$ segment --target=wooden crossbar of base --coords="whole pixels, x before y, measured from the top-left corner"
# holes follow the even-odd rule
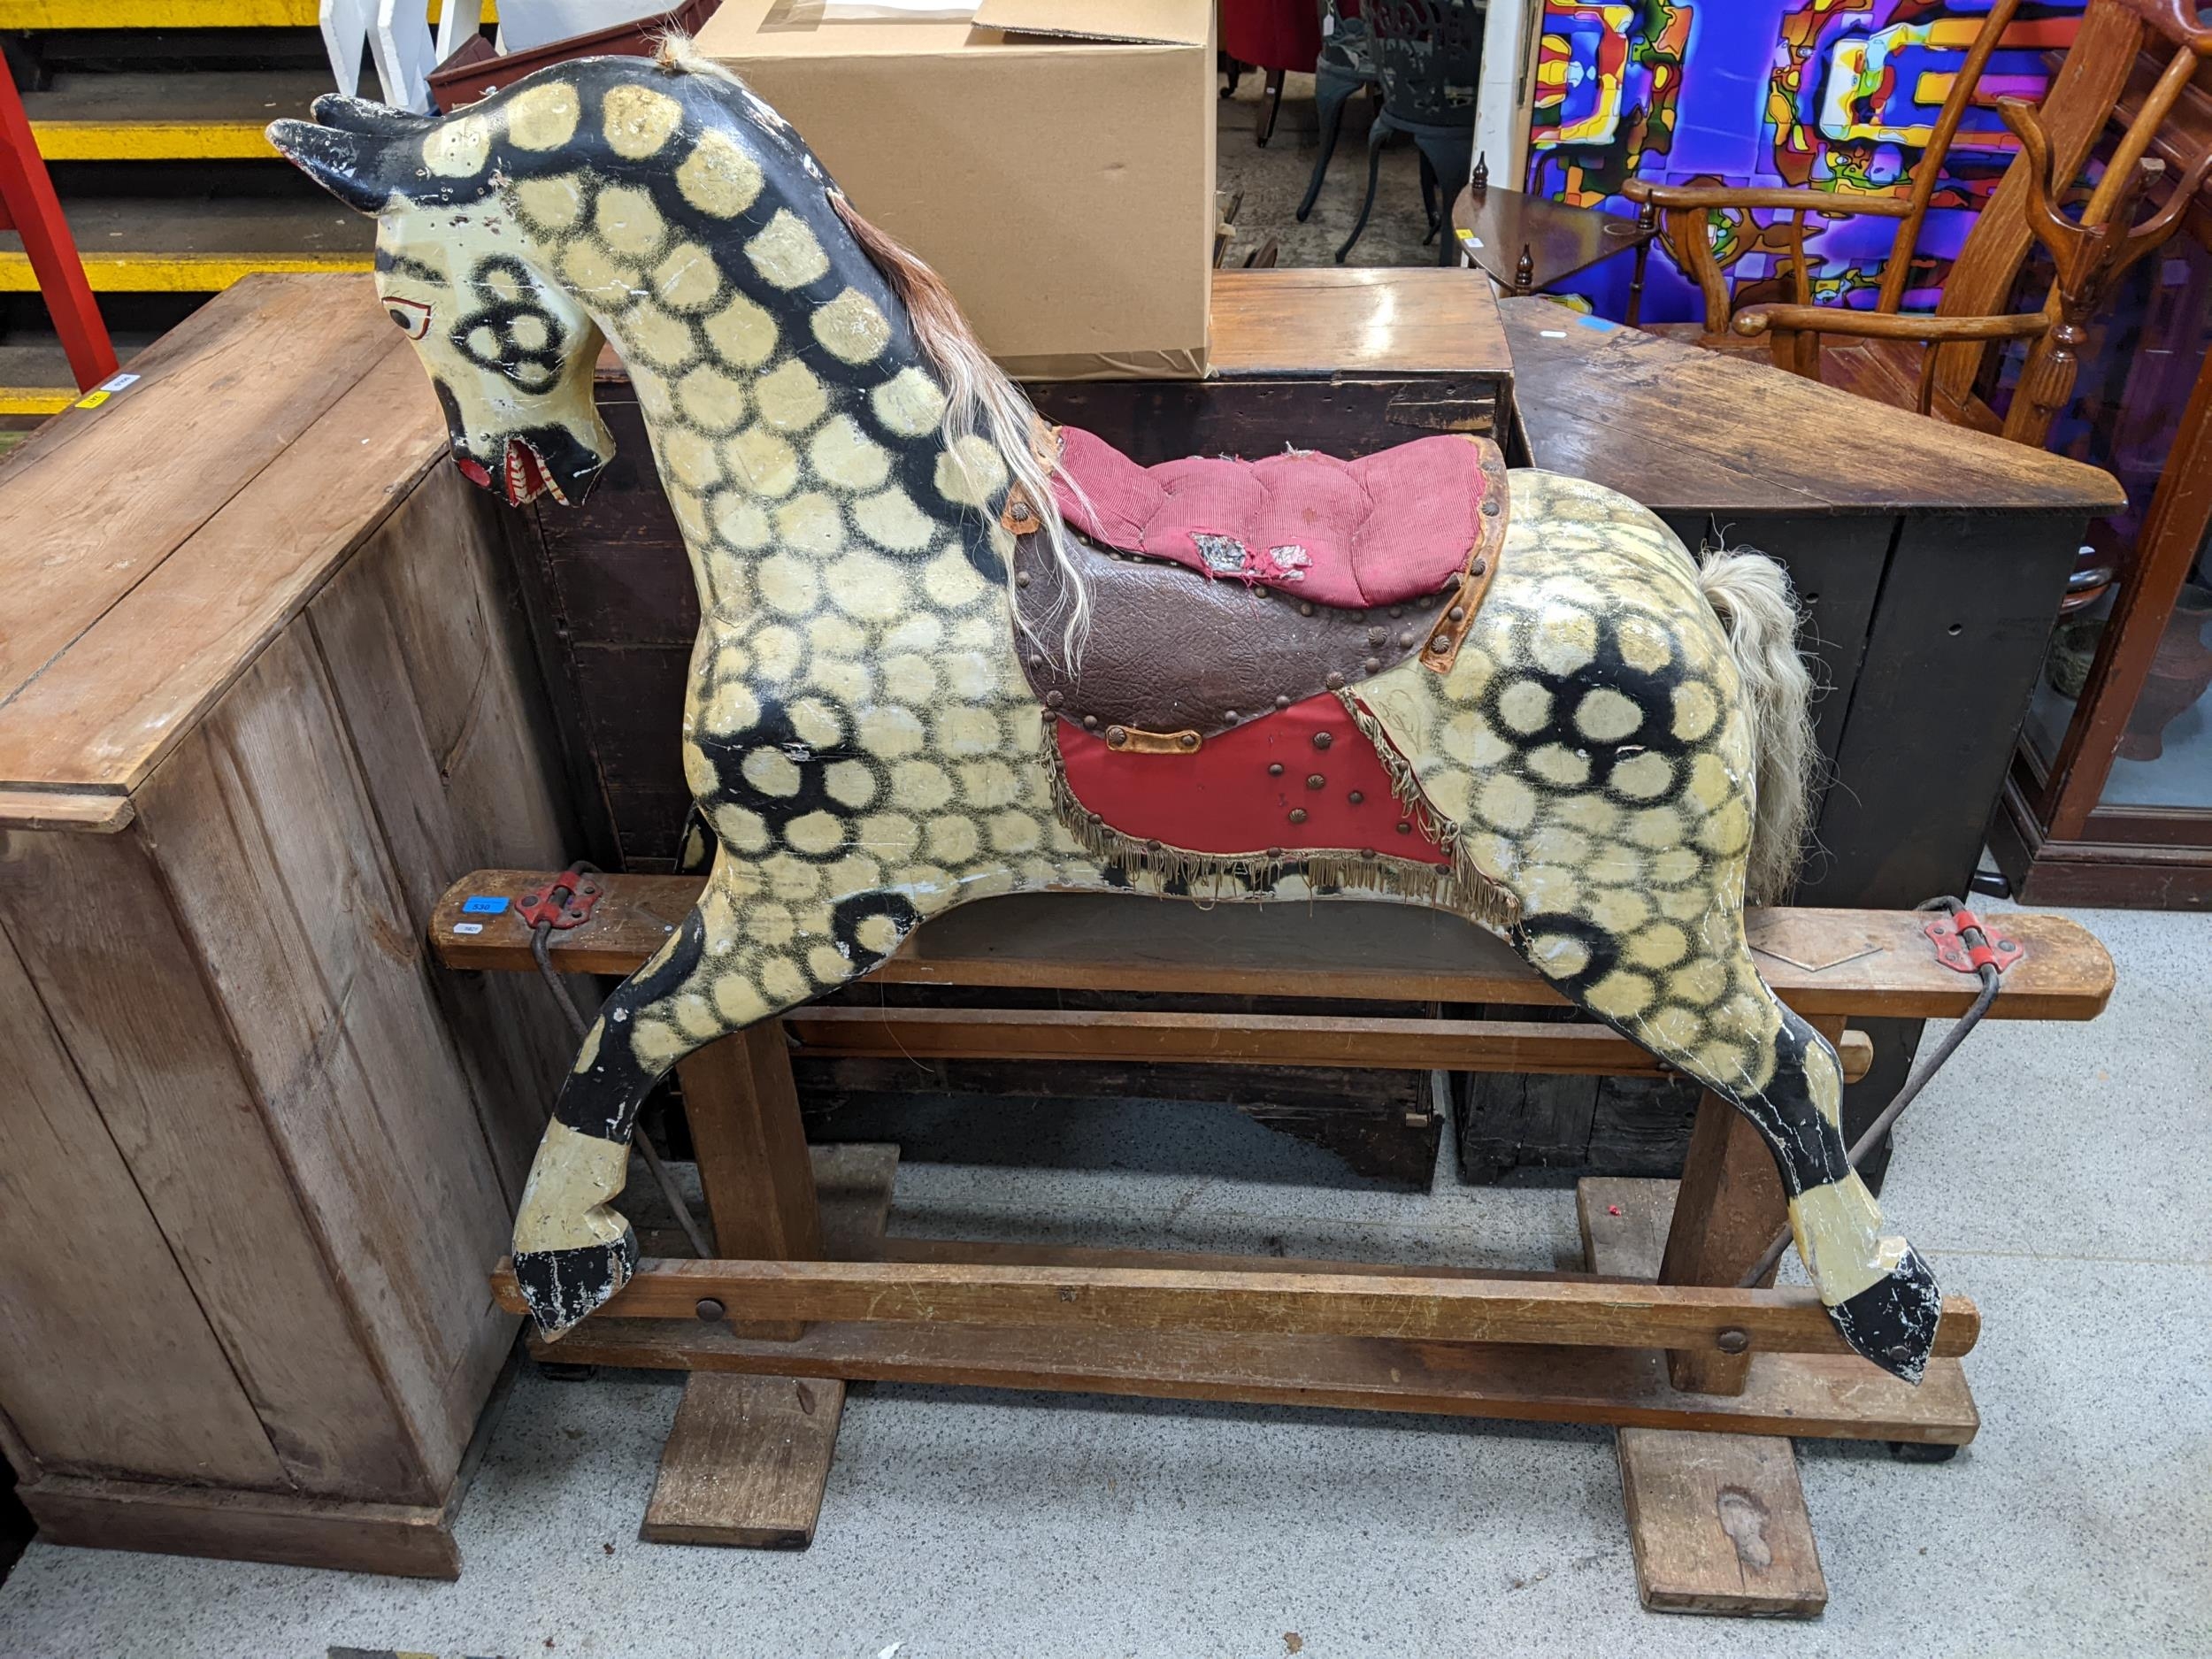
[[[644,1260],[627,1286],[604,1306],[607,1317],[687,1319],[705,1303],[740,1321],[864,1321],[978,1326],[1394,1338],[1409,1340],[1797,1353],[1848,1354],[1816,1295],[1809,1290],[1659,1285],[1626,1279],[1396,1277],[1310,1273],[1255,1263],[1224,1269],[1045,1266],[958,1263],[690,1260]],[[1979,1311],[1963,1296],[1946,1296],[1934,1354],[1948,1359],[1970,1352],[1979,1333]],[[500,1304],[517,1314],[528,1311],[508,1264],[492,1280]]]
[[[900,1380],[1428,1412],[1616,1426],[1642,1597],[1654,1609],[1809,1617],[1827,1599],[1788,1436],[1867,1439],[1943,1449],[1970,1441],[1979,1422],[1957,1357],[1974,1346],[1980,1317],[1965,1297],[1947,1297],[1937,1357],[1915,1389],[1847,1353],[1809,1292],[1736,1286],[1784,1215],[1773,1164],[1742,1115],[1706,1095],[1681,1182],[1583,1181],[1578,1194],[1587,1271],[1546,1273],[893,1238],[887,1233],[896,1148],[804,1146],[790,1052],[1048,1060],[1126,1052],[1179,1060],[1615,1073],[1655,1068],[1602,1027],[1548,1022],[843,1006],[808,1008],[725,1040],[683,1063],[686,1102],[718,1259],[677,1259],[680,1237],[633,1190],[649,1257],[624,1292],[540,1357],[691,1372],[642,1532],[649,1540],[798,1548],[812,1539],[848,1380]],[[1057,895],[994,901],[933,922],[872,976],[881,982],[1555,1007],[1559,996],[1499,942],[1451,918],[1363,907],[1302,930],[1305,907],[1225,908],[1203,949],[1164,938],[1140,898]],[[1778,910],[1747,918],[1769,982],[1864,1071],[1847,1018],[1956,1016],[1978,986],[1939,964],[1910,913]],[[1996,1018],[2090,1018],[2110,995],[2111,963],[2093,937],[2062,917],[2007,915],[2003,928],[2029,949],[1996,1003]],[[629,972],[657,949],[699,891],[695,879],[611,876],[591,922],[552,939],[554,964],[566,972]],[[457,882],[432,919],[432,944],[451,968],[530,970],[529,934],[509,906],[465,901],[517,897],[547,873],[495,870]],[[505,1263],[492,1281],[503,1306],[522,1305]]]
[[[1551,1022],[1131,1011],[818,1007],[787,1014],[782,1023],[809,1058],[1054,1060],[1108,1056],[1148,1062],[1390,1069],[1495,1070],[1564,1075],[1661,1076],[1671,1071],[1645,1049],[1600,1025]],[[1855,1081],[1871,1069],[1872,1045],[1863,1033],[1846,1032],[1838,1048],[1847,1081]]]

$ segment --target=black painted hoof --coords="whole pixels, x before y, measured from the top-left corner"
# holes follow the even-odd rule
[[[1854,1350],[1880,1368],[1909,1383],[1919,1383],[1932,1347],[1940,1315],[1941,1294],[1932,1274],[1909,1248],[1893,1273],[1828,1310],[1839,1330]]]
[[[634,1233],[626,1228],[613,1243],[517,1253],[512,1259],[518,1285],[546,1340],[553,1340],[608,1301],[630,1279],[639,1256]]]

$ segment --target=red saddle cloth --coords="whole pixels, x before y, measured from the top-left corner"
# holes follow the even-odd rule
[[[1435,595],[1462,572],[1479,536],[1480,511],[1486,486],[1478,444],[1452,434],[1420,439],[1350,462],[1313,451],[1293,451],[1253,461],[1195,457],[1141,467],[1094,434],[1063,426],[1060,460],[1052,485],[1065,520],[1101,545],[1185,564],[1210,576],[1279,586],[1321,604],[1349,610],[1389,605]]]
[[[1321,694],[1225,733],[1189,757],[1121,753],[1064,719],[1053,724],[1069,789],[1084,808],[1127,837],[1183,851],[1223,856],[1296,855],[1320,851],[1367,852],[1430,864],[1447,865],[1450,858],[1424,828],[1420,815],[1407,812],[1394,796],[1391,778],[1375,748],[1333,694]]]

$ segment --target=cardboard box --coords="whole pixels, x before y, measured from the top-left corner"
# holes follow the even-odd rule
[[[1052,379],[1198,377],[1205,372],[1215,182],[1215,65],[1210,0],[982,0],[972,21],[926,17],[856,18],[832,0],[726,0],[697,37],[703,51],[737,72],[803,134],[862,213],[917,252],[945,278],[987,347],[1016,376]]]

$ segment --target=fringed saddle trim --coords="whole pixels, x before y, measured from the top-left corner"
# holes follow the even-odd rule
[[[1438,814],[1422,789],[1412,765],[1391,741],[1379,721],[1348,688],[1340,688],[1334,694],[1353,722],[1371,744],[1391,781],[1394,799],[1418,828],[1448,854],[1456,883],[1476,897],[1467,914],[1503,932],[1510,932],[1520,921],[1518,896],[1478,867],[1464,845],[1460,825]]]
[[[1338,693],[1348,712],[1373,744],[1391,780],[1394,797],[1450,859],[1443,865],[1353,849],[1226,854],[1195,851],[1127,835],[1084,805],[1069,783],[1059,746],[1048,730],[1041,749],[1056,816],[1079,847],[1102,864],[1182,891],[1201,902],[1264,896],[1284,879],[1298,874],[1316,891],[1369,892],[1455,913],[1502,932],[1510,932],[1519,920],[1518,899],[1478,868],[1461,843],[1457,827],[1439,817],[1423,797],[1410,768],[1382,733],[1379,725],[1345,693]]]

